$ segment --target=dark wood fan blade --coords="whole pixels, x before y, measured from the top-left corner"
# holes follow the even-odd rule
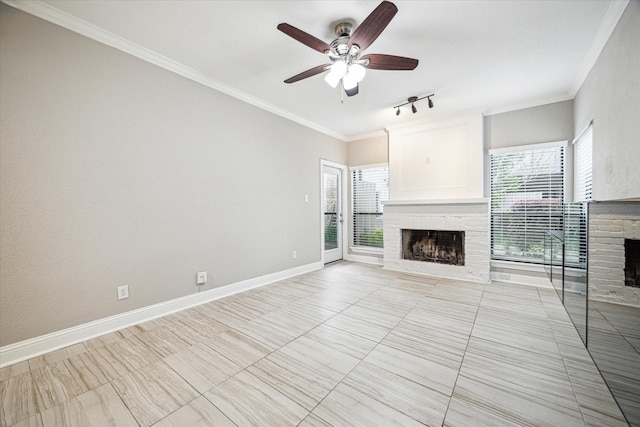
[[[357,85],[353,88],[348,90],[346,89],[344,89],[345,93],[350,97],[358,94],[359,89],[359,85]]]
[[[356,28],[351,37],[349,43],[349,49],[353,45],[359,46],[361,52],[373,43],[389,23],[398,11],[397,7],[392,3],[388,1],[384,1]]]
[[[379,54],[370,54],[362,57],[363,60],[369,60],[367,67],[368,69],[389,70],[414,70],[417,66],[419,62],[417,59],[410,58],[391,55]]]
[[[303,44],[309,47],[322,53],[326,53],[327,51],[331,51],[330,45],[319,39],[301,30],[286,23],[282,23],[277,26],[277,29]]]
[[[293,83],[321,73],[327,70],[332,64],[324,64],[312,68],[296,75],[284,81],[286,83]]]

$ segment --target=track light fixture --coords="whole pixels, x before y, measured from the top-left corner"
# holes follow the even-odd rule
[[[411,110],[414,115],[417,111],[417,108],[414,104],[418,101],[424,99],[428,99],[428,106],[430,109],[433,108],[434,104],[431,98],[435,95],[433,94],[422,97],[413,96],[408,98],[406,103],[401,104],[393,107],[396,111],[396,116],[399,116],[401,111],[400,108],[401,107],[406,105],[411,104]]]

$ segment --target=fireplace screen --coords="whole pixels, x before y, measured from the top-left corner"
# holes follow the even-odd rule
[[[464,266],[465,262],[464,245],[465,231],[421,230],[402,229],[402,258],[408,260],[432,262],[454,265]]]
[[[625,286],[640,287],[640,240],[625,239],[624,247],[625,249]]]

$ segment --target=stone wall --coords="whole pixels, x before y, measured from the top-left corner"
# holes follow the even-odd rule
[[[640,239],[640,202],[604,202],[602,203],[591,203],[589,209],[589,226],[588,243],[589,255],[588,259],[589,289],[589,299],[640,306],[640,288],[624,286],[624,274],[625,262],[624,239]]]

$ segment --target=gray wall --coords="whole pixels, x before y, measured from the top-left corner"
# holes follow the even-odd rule
[[[591,71],[579,91],[574,101],[576,136],[593,119],[593,198],[600,201],[633,198],[640,198],[640,24],[640,0],[631,0]]]
[[[388,135],[384,135],[378,137],[370,138],[354,141],[347,143],[348,163],[349,167],[388,163]]]
[[[560,102],[493,115],[485,117],[484,127],[485,131],[485,138],[488,138],[488,148],[492,149],[546,142],[569,140],[573,140],[573,101]]]
[[[573,100],[565,101],[488,116],[484,118],[485,170],[485,196],[490,198],[490,171],[488,150],[515,146],[557,141],[571,141],[574,135],[573,116]],[[566,160],[568,168],[572,168],[572,155],[571,147],[569,147]],[[572,185],[567,186],[568,195],[572,193]]]
[[[320,158],[346,164],[346,144],[188,80],[136,58],[0,4],[0,116],[0,225],[2,265],[0,271],[0,346],[196,292],[195,272],[203,269],[209,271],[209,288],[320,261]],[[130,299],[116,301],[116,287],[123,284],[130,285]],[[292,260],[292,251],[297,249],[298,259]]]

